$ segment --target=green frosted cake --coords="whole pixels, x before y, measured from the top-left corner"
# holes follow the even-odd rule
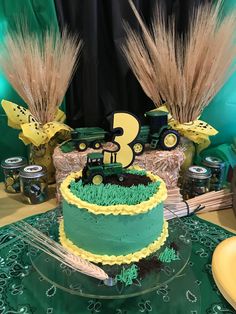
[[[141,170],[126,170],[125,177],[123,182],[116,181],[112,176],[105,182],[99,185],[85,184],[81,181],[82,172],[74,173],[70,174],[63,182],[61,186],[61,190],[63,197],[63,220],[60,225],[60,240],[63,246],[74,253],[92,262],[111,265],[118,264],[127,264],[138,261],[148,256],[158,250],[164,243],[168,235],[168,225],[163,216],[163,202],[167,194],[164,182],[158,177],[148,172]]]

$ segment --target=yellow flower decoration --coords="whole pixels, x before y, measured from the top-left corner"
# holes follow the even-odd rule
[[[171,127],[172,128],[176,130],[183,136],[187,138],[197,144],[198,144],[198,152],[199,152],[204,149],[210,145],[210,141],[209,136],[213,136],[217,134],[218,132],[217,130],[207,123],[203,121],[198,119],[189,123],[184,123],[182,124],[178,122],[174,119],[173,118],[169,112],[168,117],[168,123]],[[162,106],[157,109],[152,110],[154,111],[163,111],[168,112],[166,106]]]
[[[49,142],[49,141],[57,132],[61,132],[70,131],[71,129],[70,127],[62,123],[65,119],[65,114],[59,108],[56,116],[55,121],[46,123],[47,124],[42,125],[37,121],[35,117],[31,114],[29,110],[23,107],[9,101],[2,100],[1,104],[8,118],[8,125],[13,128],[17,129],[21,129],[23,131],[19,134],[19,138],[26,144],[32,144],[38,146]]]

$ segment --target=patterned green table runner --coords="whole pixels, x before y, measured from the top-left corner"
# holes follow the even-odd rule
[[[192,254],[187,266],[182,273],[176,279],[152,292],[137,297],[117,300],[106,300],[85,298],[67,293],[57,288],[52,284],[44,280],[34,269],[31,265],[28,255],[28,248],[22,241],[14,237],[11,232],[11,225],[0,229],[0,314],[14,314],[18,313],[23,314],[35,313],[40,314],[93,314],[97,313],[108,314],[138,314],[142,313],[146,314],[150,313],[159,314],[178,314],[206,314],[225,314],[236,313],[220,294],[213,280],[211,272],[211,262],[212,254],[217,244],[226,238],[233,236],[229,232],[217,226],[202,220],[194,216],[182,219],[189,231],[192,241]],[[46,228],[55,217],[56,211],[51,212],[26,219],[27,222],[35,226],[44,224]],[[68,267],[64,270],[69,272]]]

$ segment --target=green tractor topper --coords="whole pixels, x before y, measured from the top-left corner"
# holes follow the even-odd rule
[[[155,149],[160,148],[164,150],[171,150],[177,147],[179,143],[180,137],[179,133],[175,130],[170,128],[168,125],[168,113],[163,111],[150,111],[145,114],[147,118],[148,125],[141,126],[140,132],[133,144],[133,148],[135,155],[141,155],[145,148],[145,144],[149,144],[151,149]]]
[[[116,175],[118,180],[121,182],[124,180],[123,168],[121,163],[116,162],[116,154],[112,155],[111,156],[111,162],[109,163],[104,164],[104,157],[102,153],[89,153],[87,156],[87,162],[82,172],[82,179],[84,183],[92,183],[96,185],[103,183],[105,177],[113,175]]]

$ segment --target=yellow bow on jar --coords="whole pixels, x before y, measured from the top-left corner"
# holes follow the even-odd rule
[[[46,123],[43,125],[39,123],[29,110],[23,107],[9,101],[2,100],[1,104],[8,118],[8,125],[13,128],[17,129],[21,129],[23,131],[19,134],[19,138],[26,144],[32,144],[36,146],[40,146],[40,145],[48,143],[58,132],[63,133],[71,131],[71,128],[63,123],[66,117],[64,113],[59,108],[55,120],[56,121]]]

